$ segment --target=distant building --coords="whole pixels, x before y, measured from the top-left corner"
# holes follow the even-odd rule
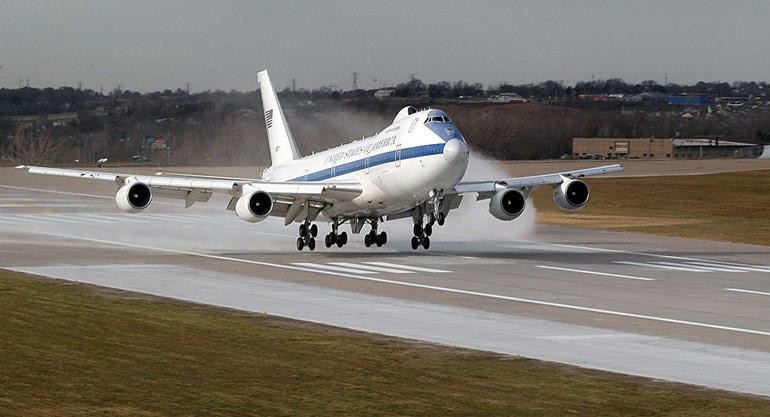
[[[383,99],[391,96],[395,93],[395,89],[379,89],[381,90],[377,90],[374,94],[374,97],[378,99]]]
[[[674,105],[697,106],[702,106],[711,104],[712,101],[710,97],[706,96],[668,96],[667,100],[669,104]]]
[[[662,139],[650,138],[573,138],[572,147],[573,158],[598,159],[656,159],[679,158],[751,157],[756,157],[762,153],[762,147],[754,144],[716,139],[678,139],[666,138]]]
[[[497,95],[490,96],[486,101],[493,103],[523,103],[529,101],[515,93],[505,92],[507,93],[501,93]]]

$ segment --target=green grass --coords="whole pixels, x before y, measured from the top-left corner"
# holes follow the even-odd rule
[[[45,416],[131,415],[140,416],[331,415],[434,415],[617,416],[747,416],[770,415],[770,400],[530,360],[400,340],[267,316],[244,313],[0,271],[0,415]]]
[[[587,180],[591,189],[591,200],[586,208],[576,213],[565,213],[556,208],[551,200],[551,187],[541,187],[533,193],[534,203],[538,210],[538,221],[545,224],[560,225],[654,234],[661,235],[766,245],[770,245],[770,171],[751,171],[747,172],[704,175],[658,177],[622,178],[591,178]]]

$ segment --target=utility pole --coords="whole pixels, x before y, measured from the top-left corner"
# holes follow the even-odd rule
[[[186,94],[189,95],[190,91],[190,84],[188,81],[186,84]]]
[[[356,90],[358,89],[357,82],[357,72],[353,72],[353,89]]]

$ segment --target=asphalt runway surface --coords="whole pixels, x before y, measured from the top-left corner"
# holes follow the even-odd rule
[[[217,198],[184,211],[182,201],[157,199],[144,214],[124,214],[115,207],[113,184],[34,176],[0,168],[0,266],[7,269],[256,312],[260,312],[370,332],[496,352],[742,392],[770,396],[770,247],[755,246],[532,225],[532,212],[516,223],[499,222],[487,214],[484,202],[460,215],[451,214],[444,228],[435,228],[430,251],[410,249],[411,221],[386,222],[380,227],[389,233],[389,243],[383,248],[364,248],[362,235],[350,236],[348,247],[327,249],[320,243],[329,226],[320,224],[318,248],[313,252],[295,250],[296,225],[285,227],[279,219],[250,225],[224,209],[227,198]]]

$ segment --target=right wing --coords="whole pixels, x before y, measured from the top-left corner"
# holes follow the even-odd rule
[[[269,194],[273,200],[273,209],[269,215],[284,217],[287,225],[297,219],[309,218],[314,219],[326,205],[352,200],[362,193],[361,183],[353,181],[336,181],[330,182],[308,181],[287,181],[283,182],[242,179],[215,178],[189,175],[185,176],[151,176],[93,171],[87,171],[20,165],[18,169],[26,170],[31,174],[47,175],[114,182],[120,187],[137,183],[144,184],[152,190],[153,195],[185,200],[185,207],[189,207],[196,202],[207,202],[214,193],[225,193],[232,196],[227,208],[235,211],[237,200],[246,194],[261,191]]]

